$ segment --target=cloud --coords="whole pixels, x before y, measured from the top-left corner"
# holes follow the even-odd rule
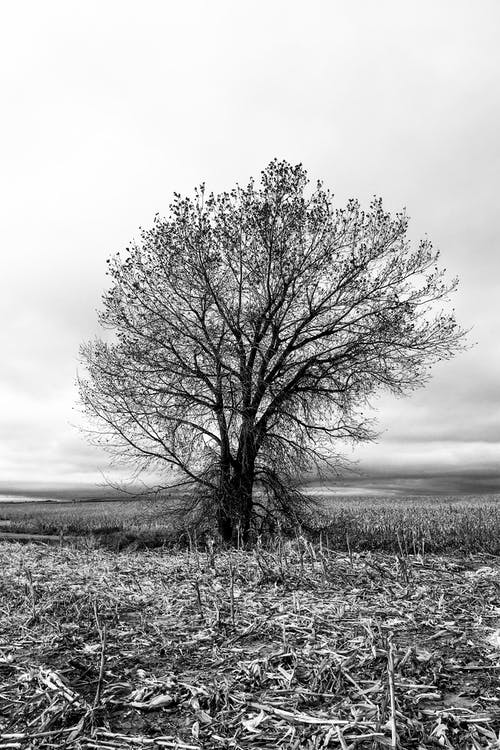
[[[173,191],[188,192],[203,179],[216,192],[257,175],[273,156],[304,162],[312,179],[322,178],[336,193],[339,204],[354,195],[366,204],[374,194],[382,195],[389,210],[409,209],[413,239],[428,235],[442,251],[442,264],[462,279],[452,304],[478,346],[448,363],[440,364],[428,386],[407,399],[375,398],[382,435],[377,444],[361,447],[352,454],[368,467],[411,472],[478,470],[486,475],[498,466],[500,354],[495,301],[500,297],[500,233],[496,219],[498,198],[500,94],[497,84],[500,54],[496,31],[500,18],[499,3],[485,0],[480,13],[468,3],[452,1],[401,6],[398,2],[341,4],[276,2],[266,7],[266,24],[262,23],[263,4],[254,7],[222,0],[214,5],[194,0],[188,4],[87,3],[76,5],[54,0],[48,3],[10,4],[0,32],[0,76],[4,106],[0,132],[2,213],[0,271],[0,479],[46,481],[63,477],[98,481],[108,458],[87,446],[72,427],[78,345],[98,333],[95,311],[106,283],[105,259],[137,237],[139,225],[149,225],[156,211],[166,213]]]

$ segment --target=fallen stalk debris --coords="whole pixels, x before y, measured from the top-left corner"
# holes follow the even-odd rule
[[[379,748],[473,750],[500,748],[500,648],[500,566],[498,558],[485,555],[448,557],[378,553],[337,552],[300,539],[280,542],[278,550],[222,551],[212,545],[209,550],[112,552],[105,550],[0,542],[0,749],[52,748],[109,750],[145,747],[185,750],[245,749],[249,748],[375,750]]]

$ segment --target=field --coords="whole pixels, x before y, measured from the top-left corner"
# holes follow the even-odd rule
[[[252,551],[222,549],[215,541],[172,526],[168,502],[21,503],[0,505],[4,530],[55,535],[56,545],[0,540],[0,749],[56,748],[110,750],[148,747],[187,750],[252,748],[370,750],[378,748],[473,750],[500,746],[500,506],[499,497],[323,498],[317,533],[259,542]]]
[[[109,750],[144,747],[189,749],[236,748],[409,748],[498,748],[500,728],[500,567],[498,559],[484,554],[472,556],[397,555],[381,552],[341,553],[299,538],[289,541],[278,540],[274,550],[235,551],[207,550],[114,552],[106,549],[0,542],[1,590],[0,623],[0,748],[90,748]]]
[[[311,517],[310,524],[317,527],[316,540],[334,549],[349,551],[387,551],[405,554],[456,552],[500,554],[500,495],[469,496],[418,496],[402,498],[321,496],[316,498],[318,502],[318,514]],[[89,535],[100,544],[118,548],[138,546],[154,547],[180,539],[185,546],[196,533],[173,523],[170,511],[175,500],[170,499],[153,501],[121,501],[73,503],[0,503],[0,525],[5,531],[60,535]]]

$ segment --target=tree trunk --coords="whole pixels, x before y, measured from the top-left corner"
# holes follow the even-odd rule
[[[253,510],[253,487],[255,479],[255,462],[254,437],[251,429],[248,425],[244,425],[242,429],[238,454],[238,468],[235,477],[235,489],[237,493],[237,498],[238,518],[240,525],[243,543],[247,544],[249,540]]]
[[[253,465],[252,468],[247,470],[245,474],[241,476],[240,495],[240,503],[241,510],[240,519],[242,540],[244,544],[248,544],[250,534],[253,509],[253,495],[254,473]]]
[[[231,543],[234,535],[234,501],[232,489],[231,474],[231,469],[228,450],[221,457],[219,487],[219,491],[217,499],[217,522],[218,530],[224,542]]]
[[[254,447],[254,438],[251,424],[247,423],[242,425],[236,459],[231,459],[228,444],[224,441],[220,459],[220,467],[219,488],[217,500],[217,525],[219,533],[223,541],[230,544],[237,544],[239,534],[242,543],[247,544],[250,536],[253,511],[253,487],[255,479],[255,463],[256,453]]]
[[[217,512],[217,524],[219,533],[223,541],[228,544],[232,543],[234,534],[233,524],[233,520],[230,515],[226,511],[225,507],[220,503]]]

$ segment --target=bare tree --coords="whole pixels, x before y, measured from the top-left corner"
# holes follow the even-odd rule
[[[97,340],[81,348],[88,375],[79,382],[83,404],[97,422],[97,441],[144,468],[166,468],[174,483],[187,484],[203,510],[212,514],[225,541],[233,539],[238,527],[246,539],[256,518],[272,519],[293,514],[305,499],[297,489],[297,479],[307,471],[337,464],[340,440],[365,441],[375,436],[370,423],[361,412],[370,396],[382,388],[401,395],[427,382],[430,366],[463,348],[464,331],[439,307],[457,282],[447,283],[436,264],[438,255],[426,239],[413,249],[407,238],[407,217],[402,213],[390,216],[376,199],[367,212],[353,199],[342,209],[334,209],[331,194],[319,183],[309,191],[305,168],[274,160],[262,173],[260,186],[237,187],[229,193],[206,196],[203,185],[191,200],[176,194],[168,219],[156,217],[152,228],[141,232],[140,241],[128,248],[125,260],[118,255],[108,261],[112,285],[104,297],[100,323],[114,332],[113,343]]]

